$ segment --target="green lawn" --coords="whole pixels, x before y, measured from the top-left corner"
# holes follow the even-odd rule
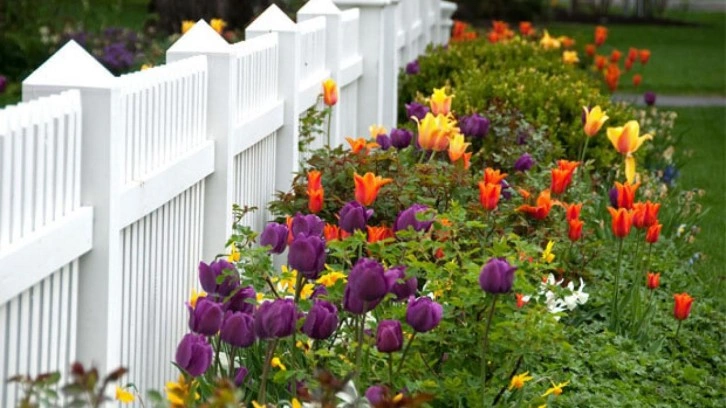
[[[670,17],[698,23],[698,26],[608,25],[609,31],[608,39],[600,53],[608,53],[615,47],[625,54],[629,47],[648,48],[653,52],[650,63],[643,68],[637,63],[637,70],[642,68],[643,80],[640,90],[647,89],[666,94],[707,94],[726,95],[726,13],[673,13]],[[580,24],[549,23],[548,28],[552,35],[567,35],[576,38],[578,49],[582,49],[584,44],[593,42],[593,26]],[[623,78],[619,92],[634,92],[629,75]]]
[[[686,108],[674,109],[678,114],[675,131],[682,134],[679,149],[692,150],[693,156],[681,170],[681,177],[678,182],[685,188],[702,188],[707,192],[703,203],[711,209],[703,221],[701,234],[696,242],[700,251],[706,255],[705,260],[697,270],[705,285],[712,290],[714,295],[723,296],[721,290],[724,286],[726,257],[724,253],[726,249],[726,209],[724,205],[726,198],[726,108]]]

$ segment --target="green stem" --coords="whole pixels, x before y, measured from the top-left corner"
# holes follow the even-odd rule
[[[611,311],[611,319],[612,329],[616,331],[618,324],[618,303],[619,285],[619,281],[621,270],[621,264],[623,248],[623,243],[624,239],[620,237],[618,248],[617,266],[615,280],[615,290],[614,299]]]
[[[229,378],[233,381],[235,376],[234,369],[234,363],[236,351],[237,351],[235,346],[232,346],[230,352],[229,357],[230,355],[229,364]]]
[[[389,386],[393,389],[394,389],[393,384],[393,353],[388,353],[389,377]]]
[[[675,334],[675,338],[678,338],[678,336],[681,326],[683,320],[679,320],[678,323],[677,329]]]
[[[367,307],[367,302],[363,302],[363,308],[364,312],[361,316],[361,320],[360,325],[358,329],[358,341],[356,353],[356,378],[362,372],[361,363],[364,332],[365,320],[366,313],[365,311]]]
[[[406,356],[412,344],[417,333],[417,332],[414,331],[412,335],[404,349],[398,366],[396,372],[397,376],[400,372],[403,366],[405,359]]]
[[[586,153],[587,148],[589,143],[590,138],[588,135],[587,138],[585,140],[584,146],[580,156],[580,162],[584,164],[584,160]]]
[[[332,117],[332,107],[328,107],[327,123],[326,144],[327,147],[330,147],[331,138],[330,136]]]
[[[266,386],[269,373],[271,365],[271,361],[273,357],[275,349],[277,345],[279,339],[276,338],[268,344],[268,349],[266,354],[265,363],[263,369],[260,388],[259,388],[257,400],[264,405],[266,402]]]
[[[221,362],[219,358],[220,351],[221,347],[221,336],[217,335],[219,336],[216,336],[216,344],[215,357],[216,373],[214,373],[218,376],[221,375]]]
[[[482,382],[482,399],[483,405],[481,406],[486,406],[486,396],[485,391],[486,385],[487,365],[487,361],[486,357],[488,346],[488,336],[491,325],[493,318],[497,297],[494,293],[491,305],[488,315],[484,333],[483,336],[483,343],[481,360]]]

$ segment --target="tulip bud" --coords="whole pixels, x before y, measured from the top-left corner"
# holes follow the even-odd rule
[[[689,316],[691,309],[692,304],[694,299],[686,293],[676,294],[674,296],[675,303],[674,306],[674,317],[678,320],[685,320]]]
[[[323,100],[326,106],[332,106],[336,104],[338,100],[338,90],[337,85],[335,81],[331,79],[328,79],[323,82]]]
[[[420,67],[419,62],[418,60],[414,60],[406,65],[406,74],[411,75],[415,75],[419,73],[420,71]]]
[[[368,388],[365,393],[366,398],[372,406],[376,406],[381,403],[385,402],[388,397],[389,391],[385,386],[379,385],[375,385]]]
[[[581,238],[582,234],[582,229],[584,224],[582,220],[577,219],[573,219],[568,221],[569,227],[568,233],[568,237],[572,242],[576,242]]]
[[[255,342],[256,338],[254,327],[254,319],[252,315],[245,313],[228,311],[225,316],[225,318],[221,328],[220,335],[221,340],[235,347],[247,347],[251,345]]]
[[[430,112],[429,108],[423,105],[416,102],[411,102],[413,103],[405,105],[408,118],[415,117],[421,120],[426,116],[426,114]]]
[[[183,338],[178,346],[175,359],[178,366],[184,370],[190,375],[194,377],[198,377],[205,373],[211,364],[213,351],[212,347],[207,341],[204,336],[188,333]]]
[[[410,144],[413,136],[411,132],[405,129],[392,129],[390,133],[390,137],[392,146],[398,149],[402,149],[408,147]]]
[[[296,236],[289,248],[288,259],[288,263],[291,268],[295,269],[308,279],[317,279],[319,275],[324,269],[326,259],[325,244],[323,240],[318,236],[313,235],[307,236],[301,234]]]
[[[517,160],[514,165],[514,169],[517,171],[525,172],[529,170],[534,164],[534,160],[530,154],[524,152]]]
[[[648,91],[644,93],[644,102],[645,102],[647,106],[652,106],[655,104],[656,100],[656,95],[653,91]]]
[[[191,306],[188,307],[190,312],[189,327],[193,332],[209,336],[216,335],[221,326],[223,318],[223,312],[220,305],[206,297],[202,297],[197,300],[196,307],[192,308]]]
[[[368,210],[362,205],[356,201],[353,201],[346,203],[340,211],[339,216],[339,224],[342,229],[348,233],[352,233],[356,230],[365,230],[367,222],[373,214],[373,210]]]
[[[295,305],[292,299],[277,299],[273,301],[265,301],[258,309],[254,317],[255,332],[260,339],[280,338],[292,335],[296,328],[297,312]]]
[[[469,116],[462,116],[459,120],[459,122],[461,133],[467,136],[477,138],[483,138],[488,134],[490,126],[490,120],[476,113]]]
[[[510,291],[512,287],[516,268],[508,263],[504,258],[491,258],[482,269],[479,278],[480,287],[486,292],[492,294],[497,294],[506,293]]]
[[[345,310],[353,314],[360,315],[372,310],[379,304],[383,297],[377,300],[370,302],[365,302],[357,296],[352,293],[350,285],[346,285],[345,289],[342,303],[344,310]]]
[[[310,296],[310,299],[317,299],[322,297],[326,297],[329,295],[327,289],[324,285],[317,285]]]
[[[396,295],[398,301],[403,300],[415,295],[417,290],[418,284],[417,278],[413,277],[406,279],[405,273],[406,267],[404,266],[397,266],[389,269],[389,273],[395,273],[396,277],[396,283],[392,286],[391,292]]]
[[[298,213],[293,217],[290,230],[291,229],[293,237],[296,237],[301,234],[307,236],[322,236],[325,223],[317,216],[313,214],[305,215]]]
[[[364,302],[371,302],[378,301],[384,297],[392,288],[397,278],[397,272],[384,272],[384,268],[378,261],[367,258],[360,258],[352,269],[349,275],[347,284],[351,289],[351,294],[357,297]]]
[[[419,221],[417,215],[419,213],[427,211],[429,209],[427,206],[420,204],[414,204],[399,214],[395,221],[393,228],[395,232],[408,229],[410,227],[417,231],[427,231],[433,223],[433,219],[423,221]]]
[[[260,246],[271,246],[270,253],[275,254],[281,254],[285,250],[287,242],[288,230],[287,226],[279,223],[270,223],[265,228],[260,237]]]
[[[647,276],[647,287],[652,290],[653,290],[659,287],[660,273],[648,273]]]
[[[658,223],[649,226],[646,233],[646,242],[652,244],[656,243],[658,241],[660,233],[662,228],[662,224]]]
[[[392,143],[392,142],[389,136],[385,134],[380,134],[376,136],[376,142],[383,151],[387,150],[391,147]]]
[[[323,340],[329,338],[337,328],[338,322],[338,312],[336,307],[332,304],[323,300],[316,300],[313,306],[308,313],[308,314],[301,330],[311,338],[318,340]]]
[[[428,297],[421,297],[415,300],[414,301],[412,296],[408,304],[406,315],[406,322],[417,332],[427,332],[438,326],[442,318],[443,310],[442,306]]]
[[[246,313],[250,314],[254,312],[255,303],[249,301],[255,301],[256,297],[255,289],[251,286],[248,286],[243,288],[238,289],[224,305],[227,310]]]
[[[203,289],[210,294],[217,294],[226,297],[236,289],[239,285],[239,276],[234,265],[223,259],[218,259],[209,265],[201,261],[198,268],[199,274],[199,279]],[[217,278],[221,275],[225,275],[225,278],[221,284],[217,284]]]
[[[234,379],[234,383],[237,387],[241,387],[245,380],[247,375],[248,375],[249,371],[246,367],[242,366],[243,367],[238,368],[235,375]]]
[[[382,320],[378,326],[376,338],[376,345],[379,352],[390,353],[401,350],[403,345],[403,334],[400,322],[396,320]]]

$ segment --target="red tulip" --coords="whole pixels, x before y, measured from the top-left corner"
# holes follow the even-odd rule
[[[674,296],[675,303],[674,306],[674,317],[679,320],[685,320],[689,316],[691,309],[692,304],[694,299],[686,293],[676,294]]]
[[[652,290],[653,290],[659,287],[660,273],[648,273],[647,276],[647,287]]]
[[[628,236],[630,232],[632,224],[632,213],[624,208],[615,209],[611,207],[607,207],[610,213],[612,218],[612,222],[611,226],[614,235],[619,238],[624,238]]]

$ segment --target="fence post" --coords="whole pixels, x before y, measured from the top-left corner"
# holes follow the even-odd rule
[[[81,166],[83,173],[81,184],[81,204],[94,207],[93,238],[93,249],[81,258],[79,274],[76,358],[86,364],[94,364],[102,374],[119,366],[121,346],[122,285],[120,229],[118,225],[118,195],[121,187],[124,155],[120,123],[119,90],[116,86],[116,78],[74,41],[70,41],[57,52],[23,82],[23,99],[26,101],[70,89],[80,89],[82,108],[82,131]]]
[[[397,98],[398,91],[396,84],[392,79],[397,77],[394,37],[395,31],[395,5],[391,5],[391,0],[334,0],[335,4],[344,9],[357,7],[360,11],[360,49],[363,60],[363,74],[360,80],[358,96],[358,106],[359,112],[358,123],[362,136],[366,136],[368,125],[379,124],[390,128],[395,126]]]
[[[340,94],[340,75],[342,55],[342,17],[340,9],[334,4],[332,0],[309,0],[297,13],[298,22],[309,20],[322,15],[326,21],[326,66],[329,71],[331,76],[338,84]],[[337,106],[332,109],[332,116],[330,142],[332,148],[344,142],[341,132],[341,125],[340,121],[341,111],[340,106]],[[346,104],[346,101],[340,99],[339,104]]]
[[[272,32],[278,33],[279,53],[278,87],[280,96],[284,101],[283,127],[277,132],[276,153],[276,163],[270,165],[276,166],[275,179],[275,189],[279,191],[289,191],[295,173],[299,167],[299,130],[300,104],[299,100],[301,53],[300,34],[296,24],[273,3],[245,29],[246,38],[250,39]]]
[[[232,70],[231,47],[222,37],[203,20],[200,20],[166,51],[166,60],[167,64],[197,55],[206,55],[208,59],[208,109],[207,132],[208,138],[215,141],[215,155],[214,172],[205,180],[203,248],[202,253],[203,259],[210,261],[225,249],[225,243],[231,234],[233,221],[232,208],[234,201],[233,174],[233,157],[228,148],[233,128],[233,91],[236,87],[237,79]]]
[[[448,44],[450,40],[451,31],[453,26],[453,22],[452,17],[457,8],[456,3],[448,1],[442,0],[441,3],[441,25],[440,30],[441,40],[441,44],[444,45]]]

